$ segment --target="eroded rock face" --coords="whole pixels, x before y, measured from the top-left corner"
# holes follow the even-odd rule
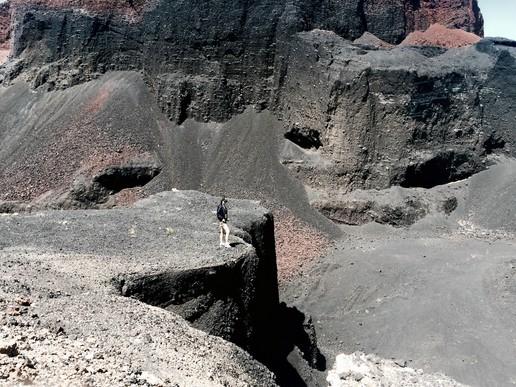
[[[336,223],[357,226],[372,222],[390,225],[396,227],[406,227],[414,224],[429,214],[444,214],[448,215],[455,211],[458,205],[458,200],[452,193],[442,190],[438,187],[432,190],[413,188],[392,187],[389,189],[380,191],[374,190],[365,191],[357,190],[347,194],[336,192],[315,191],[311,193],[311,205]]]
[[[264,0],[249,2],[229,0],[207,3],[199,1],[189,2],[188,9],[179,1],[160,1],[137,4],[138,18],[129,18],[119,10],[128,8],[126,4],[114,9],[91,2],[63,8],[64,3],[17,3],[13,47],[14,60],[0,71],[5,84],[23,78],[44,95],[45,90],[66,89],[112,70],[141,71],[154,102],[172,123],[182,126],[190,119],[203,122],[229,122],[251,106],[258,110],[268,110],[281,120],[286,138],[308,151],[317,151],[317,163],[284,162],[308,186],[320,185],[329,189],[384,188],[394,185],[428,187],[464,178],[482,169],[484,156],[490,152],[512,151],[514,133],[509,126],[514,54],[510,45],[484,41],[460,51],[448,51],[443,48],[404,48],[380,49],[351,44],[343,38],[357,38],[369,30],[388,42],[399,42],[411,29],[438,21],[451,27],[470,26],[463,28],[480,33],[481,18],[475,2],[460,4],[453,2],[367,2],[342,1],[314,3],[302,0],[283,2]],[[161,186],[174,187],[186,164],[202,170],[201,161],[186,162],[190,154],[171,168],[172,182]],[[202,160],[206,153],[202,147],[207,135],[191,130],[189,142],[195,137],[200,145],[192,154]],[[204,189],[202,178],[194,176],[180,187]],[[444,170],[430,182],[423,175],[435,168]],[[160,157],[171,159],[178,149],[173,149]],[[104,118],[100,117],[95,124],[103,126]],[[81,121],[89,121],[88,109]],[[157,147],[146,143],[145,151]]]
[[[438,48],[396,48],[388,50],[367,50],[350,44],[332,32],[324,31],[312,31],[298,34],[292,41],[285,56],[289,57],[288,65],[283,71],[277,99],[279,105],[277,109],[287,130],[303,125],[303,133],[310,133],[309,138],[318,133],[321,143],[317,157],[310,151],[298,150],[285,157],[285,164],[309,186],[333,189],[383,189],[393,185],[427,188],[463,179],[483,169],[485,165],[485,156],[490,153],[504,151],[514,154],[515,133],[504,123],[515,122],[507,116],[511,110],[509,101],[515,89],[512,73],[516,52],[513,48],[485,40],[469,48],[453,50]],[[503,88],[499,82],[502,76],[507,80]],[[497,103],[493,103],[494,94],[501,96]]]
[[[14,2],[14,57],[24,57],[24,67],[37,67],[35,86],[46,84],[52,87],[66,87],[78,82],[88,80],[100,73],[110,70],[128,70],[145,68],[150,86],[156,92],[157,102],[171,120],[181,124],[188,116],[203,121],[212,120],[223,121],[242,111],[247,104],[258,104],[264,108],[269,106],[273,69],[282,62],[281,53],[277,50],[293,33],[318,28],[334,31],[342,37],[356,40],[367,30],[390,43],[398,43],[417,26],[407,16],[417,8],[411,1],[379,2],[352,0],[327,2],[262,0],[251,2],[231,0],[206,3],[199,1],[186,3],[177,1],[137,1],[117,2],[83,1],[20,1]],[[474,15],[471,4],[455,5],[455,11]],[[448,15],[447,4],[427,11],[430,16],[439,11],[443,15]],[[476,31],[465,18],[463,28]],[[15,77],[20,69],[6,75],[7,79]],[[432,20],[444,22],[438,14]]]
[[[441,24],[450,28],[457,28],[483,36],[484,30],[483,26],[484,22],[477,0],[412,0],[407,3],[409,3],[407,15],[407,23],[411,31],[421,30],[425,30],[433,24]]]
[[[12,5],[12,6],[17,8],[22,7],[42,6],[53,9],[73,8],[83,10],[94,13],[113,13],[119,15],[134,18],[142,13],[146,5],[152,6],[153,0],[109,0],[105,1],[101,0],[8,0]],[[130,18],[126,20],[131,20]]]

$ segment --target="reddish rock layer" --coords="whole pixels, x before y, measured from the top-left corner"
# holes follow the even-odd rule
[[[483,36],[484,32],[483,27],[483,18],[479,8],[477,0],[412,0],[408,1],[409,5],[407,12],[408,31],[426,30],[433,24],[440,24],[450,28],[460,29]]]
[[[276,251],[278,270],[278,279],[281,285],[301,275],[312,267],[322,255],[324,255],[328,248],[332,246],[332,242],[326,236],[298,218],[289,210],[285,209],[281,209],[274,212],[275,224],[275,231]]]
[[[411,34],[400,44],[406,46],[436,46],[448,48],[455,48],[472,45],[476,43],[481,39],[477,35],[458,29],[450,29],[438,24],[434,24],[424,32],[416,31]]]

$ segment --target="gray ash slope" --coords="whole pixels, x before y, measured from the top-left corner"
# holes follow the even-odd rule
[[[434,212],[407,228],[395,228],[374,223],[357,227],[342,226],[345,237],[336,244],[336,249],[320,260],[306,278],[282,288],[281,296],[302,310],[315,316],[320,348],[326,357],[332,359],[340,353],[366,352],[378,355],[429,373],[441,372],[461,383],[473,386],[512,386],[516,376],[513,361],[515,355],[513,322],[515,314],[514,299],[516,231],[514,198],[516,163],[512,158],[501,158],[487,170],[468,179],[427,190],[424,197],[438,197],[445,193],[457,198],[457,209],[450,215]],[[322,375],[318,385],[325,385]],[[421,189],[412,189],[416,195]]]
[[[63,90],[48,92],[41,90],[31,91],[26,83],[17,81],[11,86],[0,90],[2,97],[0,101],[5,118],[0,125],[2,142],[7,145],[2,150],[2,199],[10,201],[32,201],[43,204],[59,203],[69,207],[81,207],[87,205],[87,198],[75,195],[78,186],[91,180],[93,175],[109,165],[126,165],[132,161],[149,160],[158,166],[161,172],[144,188],[150,193],[175,188],[200,190],[220,195],[258,199],[292,208],[301,217],[333,233],[333,227],[320,215],[309,207],[308,200],[302,184],[289,176],[288,171],[279,163],[278,146],[281,139],[280,123],[268,112],[257,112],[251,109],[223,124],[213,123],[199,123],[188,119],[181,127],[170,123],[155,104],[140,74],[133,72],[112,72],[99,79]]]

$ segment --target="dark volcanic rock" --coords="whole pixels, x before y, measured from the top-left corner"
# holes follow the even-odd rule
[[[194,326],[211,334],[222,337],[244,348],[254,355],[263,360],[270,351],[271,345],[266,339],[273,336],[270,332],[278,305],[278,291],[273,219],[270,213],[259,213],[262,209],[254,203],[232,200],[232,218],[231,225],[234,229],[233,233],[255,246],[255,251],[245,251],[237,258],[219,264],[209,264],[204,267],[181,270],[175,268],[152,274],[144,273],[120,275],[114,282],[123,296],[135,298],[152,305],[159,306],[182,316]],[[156,210],[187,205],[191,212],[196,212],[202,218],[210,213],[210,199],[217,199],[194,192],[183,193],[161,194],[143,200],[135,205],[139,209],[153,208]],[[237,239],[232,245],[240,249],[242,241]],[[193,242],[197,238],[188,238]],[[171,236],[179,231],[173,231]],[[168,205],[163,206],[164,200]],[[217,236],[214,232],[215,241]]]
[[[352,45],[333,33],[324,30],[298,34],[288,46],[288,64],[282,74],[277,98],[278,104],[277,110],[286,128],[295,128],[302,125],[305,133],[318,133],[322,143],[317,157],[304,151],[285,157],[285,164],[309,186],[333,189],[382,189],[397,184],[407,187],[430,187],[466,178],[484,168],[486,154],[496,151],[515,152],[514,117],[510,118],[516,88],[513,81],[516,50],[487,41],[464,49],[405,48],[399,47],[389,50],[366,50]]]
[[[27,356],[37,365],[30,378],[37,385],[95,384],[100,385],[132,384],[125,378],[155,375],[149,385],[229,385],[234,386],[275,385],[272,373],[244,351],[226,341],[191,328],[180,315],[184,316],[199,328],[224,337],[236,331],[240,334],[227,337],[250,350],[271,349],[275,345],[272,331],[279,306],[272,216],[255,202],[232,200],[232,227],[240,237],[232,235],[232,249],[218,248],[217,218],[210,211],[218,199],[201,193],[183,191],[163,193],[140,202],[132,209],[88,211],[52,211],[29,215],[7,215],[0,218],[0,245],[10,248],[0,249],[1,299],[0,326],[6,326],[9,310],[4,307],[4,300],[13,301],[11,311],[14,323],[23,329],[11,327],[2,330],[0,375],[9,384],[21,384],[25,375],[8,371],[16,365],[4,356]],[[137,301],[124,295],[140,298],[154,305],[167,306],[173,313]],[[178,279],[172,284],[155,280],[168,277]],[[194,318],[191,313],[196,302],[199,306]],[[223,284],[214,291],[209,284]]]
[[[453,194],[439,187],[429,190],[418,188],[392,187],[386,190],[356,190],[345,195],[339,192],[332,192],[312,191],[311,196],[311,204],[330,219],[338,223],[357,226],[372,222],[390,225],[396,227],[404,227],[412,225],[428,215],[442,213],[449,215],[458,207],[458,200]]]

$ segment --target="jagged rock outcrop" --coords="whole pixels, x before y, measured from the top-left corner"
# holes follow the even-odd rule
[[[259,357],[274,347],[274,322],[279,310],[273,224],[272,216],[255,202],[232,201],[232,220],[235,233],[232,249],[218,248],[216,216],[209,211],[218,200],[200,192],[166,192],[138,203],[135,208],[103,211],[68,211],[42,212],[35,215],[11,215],[0,218],[0,274],[0,304],[12,302],[12,313],[2,305],[0,317],[1,339],[18,340],[20,356],[7,361],[3,357],[0,374],[14,384],[24,378],[23,374],[9,371],[23,357],[30,363],[23,367],[34,383],[56,385],[89,383],[106,385],[131,383],[130,378],[144,378],[144,373],[151,374],[164,385],[275,385],[272,374],[243,351],[223,340],[188,327],[181,315],[197,328],[232,341]],[[34,333],[21,340],[15,327],[21,324]],[[18,294],[35,303],[31,306],[15,304]],[[46,353],[47,345],[54,345],[55,358]],[[76,373],[75,367],[81,364],[86,370]],[[47,332],[48,340],[37,340]],[[150,305],[164,307],[168,312]]]

